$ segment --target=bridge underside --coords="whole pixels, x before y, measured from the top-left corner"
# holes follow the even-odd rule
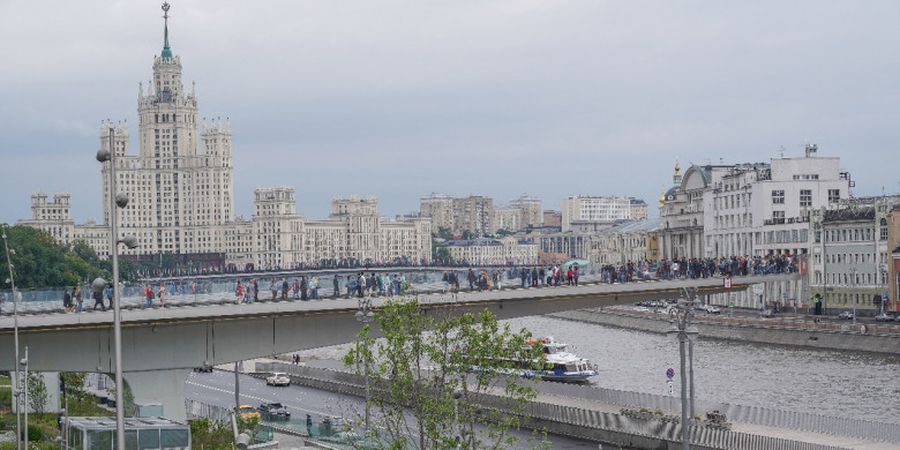
[[[357,304],[355,298],[314,302],[289,302],[178,308],[162,310],[136,310],[123,313],[123,370],[129,372],[195,368],[205,364],[214,365],[353,341],[361,326],[355,319]],[[428,315],[456,315],[488,309],[502,319],[544,314],[569,310],[631,303],[639,300],[677,297],[683,287],[696,287],[700,295],[723,291],[720,280],[710,279],[621,285],[517,290],[483,293],[463,294],[455,301],[447,295],[427,295],[419,299]],[[83,315],[61,314],[20,318],[20,348],[29,347],[29,369],[35,371],[113,372],[114,368],[114,351],[110,312]],[[10,318],[3,318],[0,322],[0,371],[13,369],[13,337]],[[748,284],[735,282],[734,289],[746,288]],[[376,308],[384,299],[374,300]]]

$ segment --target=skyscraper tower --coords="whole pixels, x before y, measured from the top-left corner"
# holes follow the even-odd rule
[[[105,123],[101,130],[101,146],[108,146],[110,129],[114,134],[118,187],[130,197],[129,206],[120,212],[121,234],[136,234],[142,245],[131,253],[149,255],[164,253],[187,255],[223,252],[223,226],[233,219],[233,189],[230,127],[226,121],[218,120],[201,123],[197,119],[198,103],[194,86],[186,93],[182,79],[182,64],[179,56],[174,55],[170,46],[168,24],[170,5],[163,2],[164,22],[163,49],[153,60],[153,77],[145,91],[143,84],[139,85],[138,102],[139,155],[128,155],[128,126]],[[108,200],[104,199],[105,219],[109,219]],[[103,179],[107,178],[104,166]]]

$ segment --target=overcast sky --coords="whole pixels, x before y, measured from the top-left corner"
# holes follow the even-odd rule
[[[571,194],[631,195],[646,199],[654,210],[659,193],[670,187],[673,163],[765,161],[780,154],[800,155],[806,142],[817,142],[822,156],[838,156],[857,181],[856,195],[900,190],[900,2],[894,1],[713,1],[489,0],[171,1],[170,39],[173,52],[181,57],[186,85],[196,80],[201,117],[230,117],[233,129],[236,213],[250,216],[254,187],[291,185],[297,189],[298,211],[310,218],[325,217],[333,195],[377,195],[382,216],[417,210],[418,198],[434,191],[457,195],[484,194],[501,204],[525,192],[543,199],[545,208],[559,209],[560,199]],[[101,216],[99,165],[94,159],[101,119],[126,120],[131,125],[132,153],[137,153],[136,102],[139,82],[150,79],[153,56],[162,49],[162,21],[159,1],[0,1],[0,154],[2,158],[0,222],[28,218],[31,192],[71,191],[75,221]]]

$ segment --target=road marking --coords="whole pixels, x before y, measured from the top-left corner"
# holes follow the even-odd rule
[[[322,416],[332,416],[332,414],[305,408],[295,405],[291,405],[283,402],[282,404],[292,409],[308,413],[316,414]],[[234,391],[202,384],[191,381],[187,381],[186,383],[194,386],[220,392],[233,395]],[[241,397],[268,403],[273,401],[272,400],[252,395],[241,394]]]

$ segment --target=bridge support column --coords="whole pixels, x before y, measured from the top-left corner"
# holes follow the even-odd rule
[[[186,420],[184,389],[185,383],[191,371],[190,369],[171,369],[167,370],[132,372],[124,373],[125,382],[131,390],[135,404],[158,403],[162,405],[164,417],[181,422]]]

